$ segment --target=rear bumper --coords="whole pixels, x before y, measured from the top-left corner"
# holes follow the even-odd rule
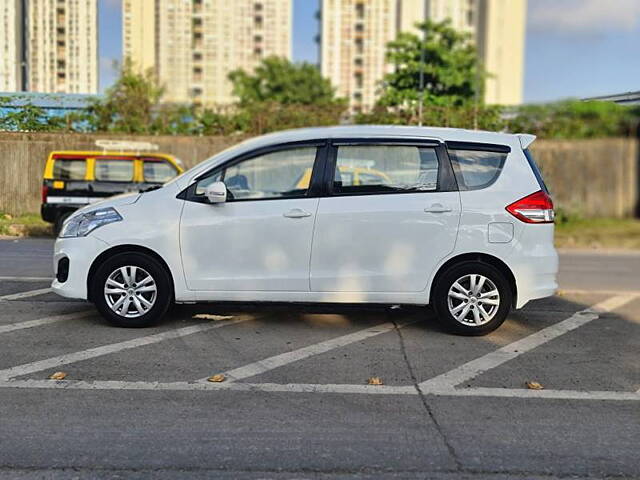
[[[96,257],[110,246],[105,242],[89,235],[88,237],[57,239],[54,249],[53,265],[55,276],[58,277],[58,269],[59,261],[63,258],[67,258],[69,262],[67,281],[60,282],[56,277],[52,283],[52,291],[63,297],[86,300],[88,298],[87,291],[87,280],[89,271],[92,264]]]
[[[558,264],[558,255],[554,248],[550,248],[546,253],[540,252],[519,257],[513,268],[516,280],[517,292],[517,297],[516,308],[521,308],[529,301],[554,295],[558,288],[557,280]]]

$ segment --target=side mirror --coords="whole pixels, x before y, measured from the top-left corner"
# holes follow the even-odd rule
[[[227,189],[225,183],[220,181],[218,181],[211,184],[207,187],[205,191],[205,195],[208,200],[210,204],[222,203],[226,202],[227,196]]]

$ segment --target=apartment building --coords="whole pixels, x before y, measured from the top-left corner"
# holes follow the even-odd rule
[[[291,59],[292,0],[162,0],[123,0],[123,56],[130,59],[135,67],[142,71],[151,67],[165,88],[164,102],[191,103],[209,106],[232,104],[235,100],[227,74],[236,69],[252,70],[263,58],[274,55]]]
[[[23,42],[22,38],[23,30],[22,0],[0,0],[0,92],[12,92],[22,90],[24,81],[22,69],[23,55]]]
[[[391,72],[393,68],[385,59],[386,45],[404,31],[419,33],[414,25],[427,19],[435,21],[450,20],[454,28],[470,33],[477,46],[481,60],[491,76],[485,86],[485,102],[492,104],[512,105],[522,103],[524,44],[526,13],[526,0],[322,0],[321,25],[321,69],[323,76],[330,78],[338,90],[339,95],[347,97],[353,110],[368,110],[374,105],[380,89],[380,82],[386,73]]]
[[[6,91],[25,91],[49,93],[98,93],[97,24],[97,0],[0,0],[0,7],[3,29],[0,33],[0,50],[3,54],[0,63],[0,89]]]

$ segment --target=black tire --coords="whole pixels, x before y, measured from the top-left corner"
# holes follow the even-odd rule
[[[117,254],[103,262],[97,269],[91,281],[91,293],[90,297],[103,317],[111,324],[120,327],[138,328],[152,326],[161,320],[173,302],[173,292],[171,279],[163,267],[157,260],[150,256],[142,253],[133,252]],[[134,318],[124,316],[114,311],[107,302],[104,291],[106,282],[110,275],[118,269],[127,266],[137,267],[144,270],[152,277],[156,287],[156,293],[153,304],[146,313]]]
[[[58,236],[62,228],[62,226],[64,222],[73,212],[64,212],[59,214],[56,218],[54,225],[54,233],[56,237]]]
[[[458,334],[468,336],[476,336],[485,335],[497,329],[505,320],[511,309],[513,298],[512,290],[509,283],[504,274],[494,267],[482,262],[472,261],[451,266],[439,276],[433,290],[432,303],[436,311],[438,320],[447,329]],[[475,299],[465,300],[452,299],[452,308],[465,304],[459,314],[463,314],[466,305],[470,303],[468,312],[461,322],[451,313],[449,305],[449,291],[456,281],[466,279],[466,275],[481,275],[493,283],[499,294],[498,304],[494,309],[489,312],[494,314],[488,322],[476,325],[470,323],[474,321],[475,309],[483,322],[487,321],[480,315],[480,308],[476,303],[480,301],[475,294]],[[483,305],[482,310],[486,313],[486,309],[492,309],[493,305]],[[484,287],[485,291],[489,291],[489,283],[485,281]],[[466,288],[470,284],[465,284]]]

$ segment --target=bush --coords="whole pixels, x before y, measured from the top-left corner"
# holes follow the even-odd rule
[[[469,106],[448,107],[429,105],[425,105],[422,117],[422,125],[437,127],[446,127],[491,130],[500,130],[504,128],[504,122],[502,118],[502,108],[497,106],[489,106],[481,105],[477,107]],[[392,109],[378,105],[371,112],[358,114],[354,120],[358,124],[418,125],[419,119],[417,112],[412,109]]]
[[[633,135],[640,119],[640,108],[623,106],[612,102],[569,100],[555,103],[536,105],[526,105],[515,108],[513,117],[506,122],[507,129],[512,132],[524,132],[534,134],[542,138],[553,139],[571,139],[625,136]]]

